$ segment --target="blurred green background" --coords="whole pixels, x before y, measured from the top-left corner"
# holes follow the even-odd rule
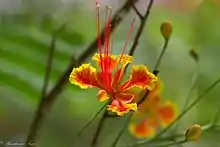
[[[16,0],[0,0],[0,102],[0,140],[6,141],[11,140],[24,141],[27,135],[37,107],[40,100],[49,48],[53,32],[62,24],[68,21],[69,22],[65,28],[58,36],[49,84],[49,90],[54,86],[71,61],[71,55],[78,57],[96,36],[96,17],[95,4],[93,0]],[[183,104],[186,99],[196,67],[198,66],[198,79],[196,88],[192,95],[192,100],[205,90],[210,84],[220,76],[220,70],[219,66],[220,58],[220,2],[217,0],[197,0],[193,1],[187,0],[154,0],[156,1],[139,42],[137,49],[134,55],[135,59],[134,63],[145,63],[151,69],[152,69],[163,44],[163,40],[159,30],[161,22],[168,21],[172,23],[174,30],[166,53],[162,61],[160,69],[160,77],[164,83],[165,87],[163,94],[165,99],[170,99],[175,102],[181,111]],[[97,90],[93,89],[83,90],[76,86],[68,84],[60,95],[58,99],[53,106],[44,124],[39,133],[37,144],[40,147],[65,147],[70,146],[71,140],[74,136],[85,124],[98,109],[102,104],[96,98]],[[189,126],[195,123],[203,125],[207,124],[213,120],[220,105],[220,86],[216,86],[211,92],[182,119],[178,131],[185,131]],[[118,131],[122,127],[123,119],[109,119],[106,124],[99,141],[101,147],[108,146],[113,140]],[[217,131],[208,131],[203,134],[201,139],[195,143],[189,143],[183,146],[192,147],[220,147],[220,133]],[[127,30],[135,13],[131,11],[120,25],[117,30],[114,47],[114,52],[120,52],[124,44]],[[88,128],[77,141],[77,147],[87,146],[91,143],[91,139],[97,126],[98,117]],[[100,0],[102,8],[102,21],[105,17],[105,4],[112,4],[113,12],[115,12],[126,0]],[[136,140],[126,131],[119,144],[123,145]],[[189,56],[189,52],[192,48],[199,54],[199,63],[196,65],[194,60]],[[137,8],[143,13],[146,8],[148,0],[142,0],[137,4]],[[135,28],[133,34],[133,39],[140,21],[137,19]],[[131,40],[128,48],[133,44]]]

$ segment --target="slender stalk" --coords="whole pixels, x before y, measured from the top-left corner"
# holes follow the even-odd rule
[[[41,98],[41,102],[40,100],[39,107],[41,107],[43,105],[44,101],[46,98],[46,94],[48,86],[50,74],[51,72],[52,63],[54,55],[55,47],[55,45],[58,33],[66,26],[64,25],[63,25],[53,34],[49,49],[48,55],[47,64],[45,71],[46,71],[45,74],[44,81],[42,89]],[[26,140],[25,145],[26,147],[28,146],[30,142],[34,142],[35,141],[35,137],[37,134],[37,130],[35,128],[41,127],[40,126],[42,123],[42,121],[37,121],[38,117],[36,116],[30,128],[30,131]],[[39,110],[36,112],[39,113]]]
[[[169,41],[169,39],[166,39],[163,46],[162,50],[158,58],[154,67],[153,74],[156,75],[157,75],[159,71],[158,70],[159,67],[164,54],[167,48]],[[139,106],[145,99],[149,92],[147,89],[144,95],[138,103]]]
[[[214,125],[219,121],[220,115],[220,107],[219,107],[213,120],[212,124]]]
[[[168,45],[169,39],[165,39],[165,41],[161,52],[158,58],[154,67],[154,68],[153,72],[157,72],[158,69],[161,63],[161,61],[166,50]]]
[[[168,147],[176,145],[184,144],[188,142],[189,141],[182,140],[181,141],[169,143],[167,144],[155,146],[153,147]]]
[[[198,74],[199,70],[198,72],[198,63],[196,60],[196,64],[195,71],[193,77],[191,81],[191,85],[188,93],[187,96],[186,100],[183,106],[182,111],[184,111],[186,109],[190,102],[190,100],[194,90],[195,90],[197,84]],[[176,124],[175,129],[173,130],[177,130],[180,123],[179,120]]]
[[[101,130],[104,125],[105,120],[108,112],[107,111],[106,109],[102,116],[100,120],[97,128],[93,138],[91,146],[93,147],[96,146],[100,133],[101,135]]]
[[[120,131],[117,136],[115,140],[112,144],[111,147],[115,147],[117,144],[122,135],[123,135],[124,131],[124,129],[125,131],[127,127],[129,122],[130,122],[131,116],[132,118],[133,113],[129,114],[129,115],[127,119],[123,125],[122,129]]]
[[[92,117],[91,118],[79,132],[77,133],[72,141],[72,145],[74,143],[77,138],[78,137],[79,137],[86,128],[92,123],[95,118],[97,118],[97,117],[101,112],[108,104],[108,102],[106,102]]]

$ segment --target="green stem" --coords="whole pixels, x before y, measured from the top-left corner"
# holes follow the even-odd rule
[[[220,107],[219,107],[215,116],[213,120],[213,123],[211,124],[215,125],[218,121],[220,116]]]
[[[156,62],[154,67],[153,74],[156,76],[158,73],[158,69],[160,65],[161,61],[166,50],[169,42],[168,38],[167,40],[165,40],[162,50]],[[143,96],[139,102],[136,104],[140,105],[145,99],[149,92],[149,90],[146,90],[145,94]]]
[[[72,141],[72,144],[74,144],[75,139],[82,134],[82,133],[93,121],[100,113],[107,105],[109,103],[107,102],[96,112],[86,124],[75,136]]]
[[[125,122],[122,128],[118,134],[115,140],[111,146],[112,147],[116,147],[117,144],[119,140],[124,132],[124,129],[125,131],[127,127],[129,122],[130,122],[131,116],[132,118],[133,113],[129,115],[127,120]]]
[[[197,84],[198,74],[198,62],[196,62],[196,67],[193,77],[191,81],[191,84],[187,97],[182,109],[182,112],[186,109],[190,102],[191,97],[193,92],[195,89]],[[177,130],[180,123],[179,121],[178,121],[175,127],[174,131],[176,131]]]
[[[189,141],[182,140],[181,141],[169,143],[167,144],[155,146],[153,147],[169,147],[175,145],[183,144],[188,142]]]
[[[158,58],[154,67],[154,68],[153,72],[157,72],[158,69],[161,63],[161,61],[166,50],[169,42],[169,39],[165,39],[165,43],[164,44],[161,52]]]

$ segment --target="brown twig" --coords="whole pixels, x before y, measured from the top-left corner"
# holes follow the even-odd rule
[[[46,69],[44,81],[42,89],[41,100],[39,104],[39,107],[42,106],[45,100],[47,90],[48,86],[49,80],[51,69],[53,57],[54,56],[55,46],[57,35],[59,32],[60,31],[64,28],[65,25],[62,25],[54,34],[52,38],[51,43],[49,49],[47,64]],[[32,136],[35,136],[37,132],[36,133],[35,127],[39,127],[42,122],[43,121],[33,121],[33,123],[30,129],[30,133],[27,138],[25,144],[27,147],[29,143],[34,141],[34,137]]]
[[[34,141],[37,136],[37,132],[40,128],[46,116],[46,115],[59,94],[60,94],[68,82],[69,75],[74,67],[78,66],[79,65],[86,60],[86,58],[90,56],[97,48],[97,37],[89,46],[86,50],[87,51],[83,52],[81,56],[79,56],[77,60],[74,61],[76,62],[71,62],[70,64],[64,72],[61,77],[57,83],[50,92],[46,95],[42,96],[41,102],[40,103],[37,109],[36,114],[35,116],[29,132],[28,136],[26,140],[26,145],[24,146],[28,147],[28,142],[33,141]],[[127,2],[117,11],[112,20],[111,23],[113,30],[112,28],[113,31],[116,26],[116,24],[118,25],[123,19],[124,18],[124,14],[127,14],[134,2],[138,1],[136,0],[127,0]],[[102,40],[104,37],[104,31],[102,31],[101,36]],[[56,38],[56,32],[53,38],[57,39]],[[50,43],[53,44],[55,44],[55,40],[54,43]]]
[[[139,27],[135,36],[135,38],[132,46],[129,52],[129,56],[130,54],[132,57],[135,52],[135,50],[138,44],[139,39],[143,31],[145,25],[147,21],[148,15],[149,17],[150,10],[152,6],[154,1],[152,0],[150,0],[150,1],[147,8],[145,15],[143,16],[140,14],[134,5],[132,5],[133,9],[135,8],[135,12],[138,14],[141,21],[141,23]],[[113,116],[111,114],[110,116],[106,110],[105,112],[101,118],[96,131],[94,136],[93,139],[91,146],[91,147],[95,147],[97,143],[97,139],[98,139],[101,132],[101,130],[103,127],[104,121],[105,123],[106,118]],[[121,136],[123,132],[122,132],[118,134],[120,135]],[[120,137],[119,137],[115,140],[118,141]],[[126,65],[125,71],[127,70],[127,66]],[[117,143],[118,142],[115,142],[115,146]],[[131,118],[129,115],[129,119]],[[117,117],[118,116],[114,115],[115,116]]]

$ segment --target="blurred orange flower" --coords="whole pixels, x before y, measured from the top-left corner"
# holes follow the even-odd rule
[[[100,7],[98,2],[96,2],[98,13],[97,12],[98,20],[98,52],[91,58],[96,62],[99,69],[95,68],[89,64],[83,64],[79,67],[73,69],[70,75],[69,79],[71,83],[77,85],[81,88],[85,89],[94,87],[100,89],[98,93],[98,98],[101,102],[111,98],[112,103],[106,109],[117,113],[117,115],[121,116],[132,110],[136,111],[137,107],[137,104],[133,102],[134,94],[131,90],[135,87],[139,87],[138,88],[151,90],[154,88],[157,77],[153,73],[149,72],[145,65],[135,65],[131,67],[130,78],[124,82],[122,81],[124,74],[126,66],[132,62],[133,57],[125,54],[126,47],[132,31],[134,26],[135,19],[133,19],[130,29],[128,33],[125,45],[120,55],[113,55],[111,52],[112,46],[110,34],[111,30],[110,18],[111,16],[111,8],[107,6],[107,12],[106,10],[107,16],[105,33],[104,47],[102,47],[101,42],[102,42],[100,34],[99,35],[100,29],[100,24],[99,15]]]
[[[160,127],[165,127],[169,125],[172,121],[174,121],[177,115],[176,106],[170,101],[162,101],[161,98],[162,86],[162,82],[159,80],[156,84],[155,88],[151,91],[148,94],[145,101],[139,105],[139,111],[135,112],[131,120],[129,127],[130,132],[136,137],[139,138],[149,138],[154,136],[156,132],[156,130]]]

